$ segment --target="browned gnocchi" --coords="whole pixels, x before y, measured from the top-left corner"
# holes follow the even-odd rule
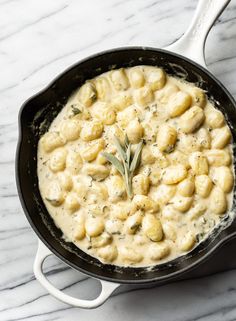
[[[221,224],[222,218],[230,214],[234,181],[232,142],[231,132],[222,113],[216,109],[203,90],[194,85],[168,75],[162,68],[150,66],[136,66],[131,68],[114,69],[87,81],[70,97],[67,103],[52,123],[48,131],[41,137],[38,147],[38,172],[39,186],[42,198],[49,213],[68,241],[72,242],[80,249],[104,263],[122,266],[148,266],[170,261],[192,250],[197,244],[211,233],[215,226]]]

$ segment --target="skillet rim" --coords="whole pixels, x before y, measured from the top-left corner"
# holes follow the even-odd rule
[[[216,240],[220,235],[222,231],[228,231],[227,235],[218,240],[214,246],[194,262],[178,270],[166,275],[150,278],[149,279],[131,280],[120,279],[98,275],[94,273],[82,268],[69,260],[61,254],[52,246],[51,242],[47,240],[33,222],[26,206],[26,202],[21,187],[21,183],[19,178],[20,174],[20,153],[22,146],[22,114],[24,109],[29,103],[39,96],[44,93],[57,83],[63,76],[82,63],[101,56],[117,52],[137,50],[148,51],[152,51],[173,56],[183,60],[199,69],[215,82],[225,93],[235,108],[236,108],[236,102],[230,92],[226,88],[210,71],[194,61],[182,55],[172,52],[168,50],[145,46],[126,46],[105,50],[88,56],[71,65],[56,76],[49,84],[26,100],[22,105],[18,113],[18,138],[15,159],[15,176],[17,189],[21,205],[28,221],[39,239],[49,248],[52,253],[65,263],[74,269],[96,279],[122,284],[148,284],[157,282],[164,283],[170,280],[175,280],[191,270],[195,269],[202,263],[212,256],[215,251],[228,241],[236,237],[236,230],[232,232],[230,229],[235,219],[224,229],[217,235]],[[103,267],[107,265],[102,263]]]

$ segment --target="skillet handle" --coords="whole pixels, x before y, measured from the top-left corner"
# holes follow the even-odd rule
[[[205,44],[206,39],[209,32],[214,23],[226,7],[229,4],[230,0],[199,0],[194,16],[191,23],[189,27],[182,37],[172,44],[165,48],[166,49],[190,58],[204,67],[206,67],[204,54]]]
[[[39,241],[38,248],[34,263],[34,273],[36,278],[41,284],[48,292],[59,300],[67,304],[77,307],[81,308],[90,309],[95,308],[101,305],[108,299],[115,289],[121,285],[119,284],[100,280],[102,289],[99,295],[96,299],[90,300],[85,300],[76,298],[71,296],[64,293],[60,290],[50,283],[44,274],[42,269],[44,260],[49,256],[53,254],[41,241]]]

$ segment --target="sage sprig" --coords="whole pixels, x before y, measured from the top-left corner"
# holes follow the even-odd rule
[[[134,153],[132,155],[131,148],[131,144],[128,138],[126,134],[125,139],[123,146],[119,139],[115,136],[114,137],[114,143],[115,145],[120,159],[117,158],[117,157],[112,154],[105,152],[101,154],[119,171],[119,172],[122,176],[124,180],[128,197],[132,198],[133,194],[132,187],[132,179],[136,169],[139,167],[140,163],[142,149],[143,145],[143,141],[142,141],[138,144],[136,149]]]

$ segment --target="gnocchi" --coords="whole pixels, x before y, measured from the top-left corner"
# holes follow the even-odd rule
[[[150,246],[149,253],[150,258],[154,261],[157,261],[162,259],[166,257],[170,252],[170,247],[166,244],[165,243],[161,244],[160,243],[158,244],[153,244]]]
[[[135,95],[134,95],[136,103],[141,107],[145,107],[146,106],[153,101],[154,97],[153,91],[152,91],[150,87],[146,86],[145,86],[135,92]]]
[[[62,136],[68,141],[72,141],[78,139],[80,134],[81,126],[77,119],[70,119],[69,120],[65,120],[61,125],[60,131]]]
[[[207,113],[206,114],[206,123],[207,123],[209,127],[213,129],[222,127],[224,123],[224,118],[223,114],[219,111],[213,110],[215,111],[211,111]]]
[[[94,164],[85,164],[83,168],[84,173],[89,176],[90,176],[95,180],[100,181],[105,179],[109,174],[109,170],[106,166],[102,165]]]
[[[149,177],[146,176],[142,174],[139,174],[133,177],[133,181],[132,186],[133,184],[133,190],[134,194],[138,194],[147,195],[149,190],[149,183],[150,185]]]
[[[181,115],[182,114],[190,107],[191,103],[191,96],[187,93],[182,91],[178,91],[178,92],[172,94],[170,97],[168,104],[168,109],[170,117],[176,117]]]
[[[95,80],[95,85],[97,93],[97,98],[101,100],[102,101],[107,101],[109,99],[110,95],[110,85],[108,79],[105,77],[98,77],[96,81]]]
[[[138,229],[140,226],[142,221],[143,215],[141,211],[137,211],[137,212],[130,216],[128,218],[126,222],[126,230],[128,234],[135,234]]]
[[[229,128],[227,127],[221,127],[223,128],[215,129],[211,132],[212,139],[212,143],[211,145],[213,149],[221,149],[223,148],[230,142],[231,138],[231,133]]]
[[[119,205],[113,208],[112,212],[111,213],[112,217],[114,217],[122,221],[125,221],[128,217],[130,211],[129,206],[124,206],[126,205],[123,204]]]
[[[75,240],[78,241],[83,240],[85,238],[86,234],[85,225],[84,227],[84,222],[82,221],[80,222],[78,222],[75,227],[74,236]]]
[[[54,151],[51,155],[50,160],[50,165],[49,163],[50,169],[54,172],[62,171],[65,169],[66,163],[67,152],[65,148],[59,148],[55,150]]]
[[[180,121],[180,127],[184,133],[188,134],[193,132],[197,130],[202,124],[205,118],[203,110],[199,107],[197,106],[193,106],[181,116]]]
[[[111,71],[111,80],[115,89],[118,91],[124,90],[128,89],[129,85],[129,82],[127,77],[126,74],[125,70],[122,68],[120,69],[116,69],[118,70]]]
[[[196,203],[191,209],[188,213],[190,220],[194,221],[195,220],[199,218],[201,216],[206,212],[207,206],[201,203]]]
[[[204,128],[200,128],[198,132],[197,133],[197,138],[199,142],[201,150],[202,149],[210,149],[211,145],[211,138],[210,134],[208,130]]]
[[[178,184],[177,191],[181,196],[188,197],[193,195],[195,188],[194,183],[192,179],[188,179],[188,178],[184,180]]]
[[[78,199],[78,195],[77,197],[76,193],[72,193],[68,194],[65,200],[65,207],[72,212],[73,212],[79,209],[80,205]]]
[[[96,99],[97,97],[97,93],[95,88],[93,84],[89,82],[88,82],[81,86],[81,87],[78,93],[78,99],[81,103],[83,105],[86,107],[90,107]]]
[[[184,179],[185,179],[187,175],[187,171],[185,166],[180,164],[178,165],[173,165],[166,168],[163,172],[162,178],[162,182],[169,185],[178,183]]]
[[[98,105],[97,109],[94,112],[94,117],[95,117],[103,123],[103,125],[111,125],[115,123],[116,119],[116,111],[111,108],[111,107],[106,104],[100,104],[102,105]]]
[[[163,152],[163,151],[169,153],[167,152],[171,152],[174,148],[177,138],[177,133],[176,129],[168,125],[164,124],[165,125],[160,126],[157,136],[157,142],[159,150]]]
[[[129,75],[131,84],[132,87],[137,89],[143,87],[145,83],[145,78],[143,73],[141,69],[137,68],[132,68],[130,71]]]
[[[122,111],[126,108],[131,105],[133,101],[132,96],[131,96],[127,94],[120,94],[115,97],[111,103],[111,108],[116,111]]]
[[[73,182],[71,177],[68,173],[64,172],[60,172],[59,174],[58,172],[58,177],[59,183],[62,189],[66,190],[64,191],[69,191],[71,190],[73,186]]]
[[[179,245],[181,250],[186,252],[187,251],[188,251],[193,248],[194,245],[196,241],[196,237],[190,232],[189,232],[183,236],[179,241]]]
[[[206,150],[205,154],[207,158],[208,162],[211,166],[217,166],[215,167],[222,166],[229,166],[231,163],[231,155],[229,152],[229,151],[218,149],[216,149]]]
[[[152,90],[155,91],[161,89],[165,85],[166,79],[166,75],[164,71],[162,69],[158,68],[150,68],[150,73],[148,77],[148,81],[150,85]]]
[[[192,204],[193,200],[193,198],[191,197],[184,197],[180,195],[176,195],[171,201],[173,208],[179,211],[180,212],[185,212],[189,210]]]
[[[39,188],[44,204],[55,223],[62,231],[65,239],[74,243],[78,248],[106,264],[138,267],[155,265],[165,263],[184,255],[196,246],[227,218],[231,216],[231,209],[235,174],[233,166],[232,139],[231,132],[223,113],[216,109],[208,97],[208,93],[192,84],[167,74],[163,68],[139,65],[129,68],[113,69],[86,81],[73,94],[53,121],[47,132],[40,138],[38,146],[37,168]]]
[[[175,194],[176,190],[176,186],[174,185],[168,185],[162,184],[158,186],[155,192],[153,192],[153,198],[158,204],[162,205],[167,204],[170,200]]]
[[[91,237],[95,237],[101,235],[104,230],[104,222],[102,218],[100,217],[91,217],[87,219],[85,223],[86,234]]]
[[[78,174],[81,169],[83,165],[83,161],[79,153],[72,150],[68,153],[66,160],[66,167],[70,173],[74,175]]]
[[[206,104],[206,100],[207,101],[205,92],[201,89],[196,87],[192,88],[191,88],[190,92],[191,98],[192,96],[192,101],[193,105],[198,106],[202,108],[204,108]]]
[[[157,242],[162,240],[163,236],[163,231],[162,226],[160,220],[155,217],[154,215],[150,214],[146,214],[143,219],[142,224],[142,228],[146,236],[152,241]]]
[[[172,204],[167,204],[162,210],[162,217],[164,222],[169,221],[177,221],[175,222],[179,221],[180,217],[180,212],[179,212],[176,210],[174,208]]]
[[[176,229],[175,228],[173,223],[169,222],[164,222],[162,225],[163,231],[166,239],[171,239],[169,240],[175,241],[177,237]]]
[[[143,256],[138,250],[128,246],[127,246],[120,249],[120,253],[124,261],[131,263],[138,263],[142,261],[143,260]]]
[[[52,181],[47,187],[47,191],[46,195],[48,195],[45,197],[46,201],[47,201],[54,206],[60,206],[64,201],[64,195],[62,190],[60,186],[57,181]]]
[[[45,152],[50,152],[57,148],[62,146],[65,144],[65,140],[62,138],[58,132],[55,132],[51,131],[53,132],[48,132],[44,134],[45,135],[41,138],[40,142]]]
[[[190,165],[195,175],[201,175],[208,174],[208,170],[209,168],[207,158],[200,152],[195,152],[190,155],[189,160]]]
[[[209,176],[207,175],[198,175],[200,176],[196,176],[195,181],[195,185],[196,193],[202,197],[204,198],[208,197],[212,189],[213,185],[213,184]]]
[[[81,131],[81,136],[82,140],[86,141],[87,142],[101,137],[103,130],[103,125],[101,122],[97,121],[87,121],[89,122],[85,123]]]
[[[107,245],[111,243],[112,241],[112,237],[108,232],[107,234],[106,232],[101,235],[96,237],[92,237],[91,240],[91,244],[93,248],[99,248]]]
[[[159,208],[159,204],[152,199],[147,196],[141,195],[135,195],[133,198],[132,203],[135,209],[139,209],[147,211],[150,211],[151,213],[158,212]]]
[[[210,195],[210,210],[216,214],[224,214],[227,209],[227,202],[226,197],[224,193],[221,188],[215,186]]]
[[[124,182],[121,176],[117,175],[113,175],[115,176],[112,176],[109,183],[110,189],[108,190],[109,194],[109,195],[111,202],[118,202],[118,201],[123,199],[126,195],[126,190]]]
[[[82,152],[82,156],[84,160],[90,162],[94,160],[97,156],[100,151],[105,147],[105,143],[104,139],[100,138],[102,139],[95,140],[90,143]]]
[[[150,148],[148,146],[144,146],[144,148],[142,150],[141,161],[143,165],[152,164],[155,162],[155,157],[152,152]]]
[[[108,245],[105,247],[99,248],[98,251],[98,256],[105,262],[112,262],[117,258],[118,254],[117,247],[114,245]]]
[[[220,166],[222,167],[213,168],[211,177],[214,184],[220,187],[225,193],[229,193],[232,190],[234,179],[232,171],[227,167],[225,166]]]
[[[138,120],[133,120],[128,124],[127,129],[127,135],[130,142],[135,144],[139,142],[140,141],[142,137],[144,132],[143,128]]]

